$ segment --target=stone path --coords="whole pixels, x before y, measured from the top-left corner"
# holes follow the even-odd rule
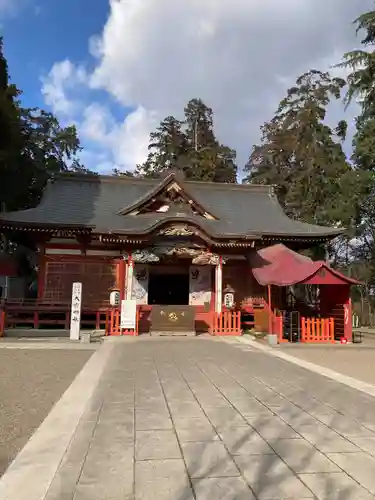
[[[89,404],[84,413],[45,498],[51,500],[270,500],[314,498],[324,500],[361,500],[375,498],[375,398],[243,344],[210,338],[140,339],[120,339],[115,345],[105,371]]]
[[[374,339],[365,339],[363,344],[333,345],[313,345],[297,344],[282,346],[279,350],[303,360],[317,364],[321,366],[329,368],[335,371],[371,384],[375,384],[374,355],[375,357],[375,336]]]

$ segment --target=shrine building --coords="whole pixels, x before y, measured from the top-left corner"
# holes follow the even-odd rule
[[[288,301],[289,288],[299,284],[335,286],[335,301],[325,311],[329,316],[337,306],[341,323],[345,321],[345,304],[349,304],[348,290],[354,282],[334,271],[325,263],[317,263],[294,252],[330,241],[343,231],[337,229],[313,225],[291,219],[283,212],[272,187],[260,185],[242,185],[187,181],[178,173],[172,171],[157,179],[142,179],[130,177],[59,174],[49,181],[39,205],[32,209],[2,214],[0,218],[0,232],[35,250],[38,256],[37,299],[21,299],[5,304],[10,325],[27,319],[26,306],[34,312],[29,321],[37,328],[44,324],[60,324],[62,329],[67,326],[72,294],[72,283],[82,282],[82,325],[102,329],[111,291],[118,290],[121,299],[136,299],[139,316],[139,333],[163,329],[152,310],[162,314],[190,310],[196,332],[209,330],[212,313],[219,314],[228,309],[254,315],[254,309],[263,311],[263,320],[256,311],[254,322],[271,324],[271,317],[289,308],[302,310],[296,294],[292,305]],[[178,320],[170,329],[178,328]]]

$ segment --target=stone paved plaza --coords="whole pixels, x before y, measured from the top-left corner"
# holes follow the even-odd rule
[[[190,338],[164,339],[120,339],[114,343],[103,375],[82,417],[45,498],[51,500],[269,500],[312,498],[330,500],[361,500],[375,498],[375,399],[366,394],[238,342],[209,338]]]

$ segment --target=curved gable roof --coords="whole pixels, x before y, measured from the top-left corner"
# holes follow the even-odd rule
[[[160,186],[160,180],[122,177],[67,174],[58,176],[47,185],[41,203],[34,209],[2,214],[0,218],[0,225],[31,225],[49,227],[79,227],[88,228],[95,232],[116,232],[134,234],[145,234],[160,221],[168,220],[168,214],[157,213],[144,215],[119,215],[125,207],[130,207],[149,197],[151,192]],[[331,238],[342,233],[342,230],[308,224],[293,220],[286,216],[274,195],[272,188],[267,186],[239,185],[185,181],[183,185],[194,200],[207,211],[215,215],[218,220],[212,220],[194,216],[195,222],[213,236],[232,237],[245,237],[250,235],[304,238]]]
[[[164,179],[154,186],[152,186],[148,192],[144,194],[137,200],[131,204],[129,204],[122,209],[116,214],[121,215],[128,215],[134,212],[139,212],[142,208],[145,205],[157,197],[171,189],[179,193],[179,195],[194,206],[199,214],[207,218],[216,219],[216,218],[213,214],[208,212],[201,203],[199,203],[189,191],[185,184],[180,181],[179,177],[175,173],[171,173],[164,178]]]

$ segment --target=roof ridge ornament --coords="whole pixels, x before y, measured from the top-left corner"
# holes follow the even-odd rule
[[[169,177],[174,177],[176,181],[182,182],[186,179],[185,174],[182,170],[175,168],[171,167],[173,168],[168,168],[168,169],[161,173],[160,177],[161,179],[165,179]]]
[[[145,212],[164,212],[171,211],[176,216],[189,216],[197,214],[207,219],[213,220],[217,220],[216,216],[210,212],[190,194],[189,190],[183,182],[181,176],[184,173],[171,170],[173,171],[164,172],[165,176],[159,183],[136,201],[116,213],[116,215],[139,215]]]

